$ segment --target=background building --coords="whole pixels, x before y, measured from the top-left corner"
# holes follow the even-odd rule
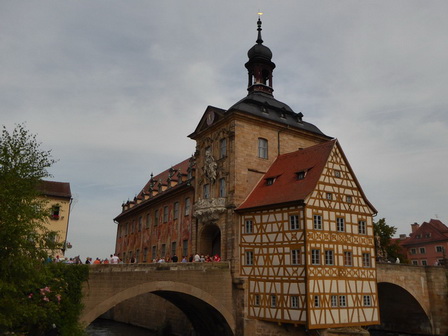
[[[446,252],[448,249],[448,227],[438,219],[430,219],[429,223],[424,221],[421,225],[417,223],[411,224],[412,231],[408,238],[398,240],[399,244],[404,250],[410,263],[414,265],[429,266],[440,265],[445,264],[446,257]]]
[[[46,201],[49,215],[48,216],[48,220],[45,224],[49,230],[56,232],[55,240],[63,246],[62,249],[54,252],[54,257],[57,255],[64,256],[66,249],[70,247],[67,242],[67,236],[69,223],[71,203],[72,197],[69,183],[65,182],[45,181],[41,181],[39,188],[43,198]]]

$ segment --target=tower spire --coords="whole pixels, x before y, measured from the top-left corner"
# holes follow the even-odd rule
[[[272,57],[272,53],[270,49],[263,44],[263,40],[261,34],[262,28],[261,13],[258,13],[259,15],[257,22],[257,31],[258,31],[256,43],[248,52],[249,61],[244,65],[248,70],[248,90],[249,94],[256,92],[262,92],[272,96],[273,90],[272,72],[276,65],[271,61]]]
[[[260,14],[257,22],[258,29],[257,27],[258,35],[258,37],[256,41],[257,44],[262,44],[263,42],[263,40],[261,34],[262,29],[261,27],[262,23],[261,19],[261,15]]]

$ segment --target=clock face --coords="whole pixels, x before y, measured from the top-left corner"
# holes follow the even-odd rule
[[[206,120],[208,125],[211,125],[213,123],[215,115],[213,111],[209,111],[209,113],[207,115]]]

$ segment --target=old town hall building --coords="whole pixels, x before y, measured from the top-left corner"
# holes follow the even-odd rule
[[[118,223],[116,253],[126,262],[133,259],[140,263],[176,255],[180,258],[198,253],[205,255],[220,255],[222,261],[230,262],[234,282],[243,291],[245,319],[303,326],[309,329],[379,324],[379,318],[372,216],[377,212],[367,199],[338,141],[304,120],[302,113],[296,113],[286,104],[274,98],[272,52],[263,43],[261,35],[261,21],[258,19],[258,37],[255,44],[248,52],[248,95],[227,109],[208,106],[194,131],[188,136],[196,142],[196,152],[193,156],[150,178],[136,197],[122,205],[122,212],[114,219]]]

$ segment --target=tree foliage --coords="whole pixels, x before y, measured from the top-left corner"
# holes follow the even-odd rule
[[[392,238],[396,232],[397,228],[393,226],[387,225],[385,218],[381,218],[376,222],[374,222],[374,233],[378,243],[376,246],[377,252],[377,256],[382,257],[383,261],[395,261],[398,257],[401,261],[405,261],[406,259],[405,255],[402,254],[401,249],[397,242],[393,241]]]
[[[68,298],[68,294],[72,288],[67,287],[67,279],[56,277],[62,275],[62,271],[46,263],[49,253],[59,247],[54,241],[54,232],[49,231],[44,224],[48,219],[48,212],[45,201],[40,196],[38,186],[42,179],[51,177],[47,169],[55,162],[52,158],[51,151],[41,151],[41,144],[36,141],[36,136],[30,134],[23,125],[17,125],[11,134],[4,126],[0,138],[0,334],[6,331],[20,331],[38,335],[45,332],[58,319],[61,306]]]

